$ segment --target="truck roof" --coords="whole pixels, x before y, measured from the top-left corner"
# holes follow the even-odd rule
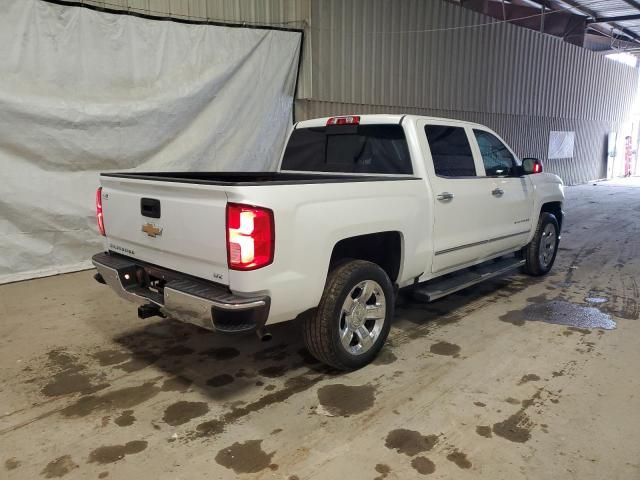
[[[407,114],[360,114],[355,113],[351,114],[334,115],[329,117],[324,117],[311,119],[300,121],[296,123],[296,128],[322,127],[326,125],[328,120],[333,117],[360,116],[360,124],[399,124],[403,119],[416,120],[421,119],[429,121],[444,122],[455,124],[461,124],[478,127],[485,127],[476,123],[460,120],[440,117],[413,115]]]

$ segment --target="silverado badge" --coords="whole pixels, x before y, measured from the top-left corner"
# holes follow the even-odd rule
[[[154,238],[158,236],[161,236],[162,234],[163,229],[151,223],[147,223],[142,226],[142,232],[146,233],[149,236]]]

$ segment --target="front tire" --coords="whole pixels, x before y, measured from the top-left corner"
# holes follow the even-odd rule
[[[342,370],[355,370],[368,364],[376,357],[387,338],[394,309],[394,293],[392,284],[386,273],[376,264],[361,260],[353,260],[339,266],[329,273],[323,296],[316,311],[304,319],[303,334],[305,344],[310,353],[323,363]]]
[[[546,212],[542,212],[532,241],[524,248],[523,253],[525,261],[524,271],[530,275],[535,276],[541,276],[547,274],[551,269],[556,258],[559,241],[559,226],[556,218],[553,214]]]

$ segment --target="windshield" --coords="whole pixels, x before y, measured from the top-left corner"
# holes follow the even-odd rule
[[[281,170],[357,173],[402,174],[412,174],[412,165],[403,128],[399,125],[386,125],[342,125],[296,129],[292,133],[284,153]]]

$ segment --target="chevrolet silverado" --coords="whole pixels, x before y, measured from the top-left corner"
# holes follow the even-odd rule
[[[381,349],[388,335],[398,289],[411,289],[416,298],[427,302],[520,267],[531,275],[546,275],[555,261],[563,218],[563,183],[558,176],[542,172],[541,161],[529,157],[521,161],[496,133],[481,125],[461,121],[409,115],[352,115],[302,121],[294,124],[275,172],[102,173],[96,199],[98,229],[105,238],[104,252],[93,256],[97,280],[110,286],[119,295],[138,304],[139,317],[168,317],[225,333],[256,331],[261,338],[269,338],[269,325],[297,318],[301,322],[305,345],[316,358],[339,369],[357,369],[369,363]]]

